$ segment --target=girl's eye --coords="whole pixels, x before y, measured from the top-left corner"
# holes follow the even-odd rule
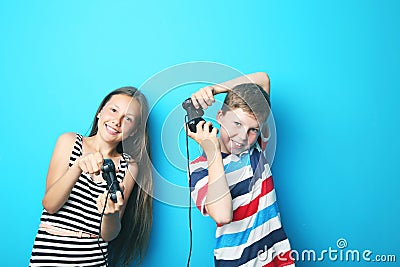
[[[125,117],[125,120],[129,122],[132,122],[132,119],[129,117]]]
[[[235,126],[241,126],[241,123],[239,122],[234,122]]]
[[[259,131],[259,130],[255,128],[251,128],[250,131],[252,133],[253,133],[257,134]]]
[[[113,113],[117,111],[115,108],[110,108],[110,109]]]

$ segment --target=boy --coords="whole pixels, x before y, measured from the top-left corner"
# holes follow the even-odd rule
[[[218,85],[204,87],[192,95],[191,99],[195,107],[207,108],[215,102],[214,95],[220,93],[227,93],[222,109],[218,111],[216,119],[220,127],[220,136],[217,138],[217,127],[209,131],[210,122],[201,122],[197,124],[195,133],[188,130],[188,135],[202,147],[204,154],[190,163],[190,173],[192,197],[203,215],[208,215],[217,223],[216,238],[216,245],[214,251],[215,266],[295,266],[291,257],[290,244],[281,225],[271,173],[267,162],[262,152],[260,145],[268,129],[266,121],[269,114],[269,79],[266,73],[259,72],[231,80]]]

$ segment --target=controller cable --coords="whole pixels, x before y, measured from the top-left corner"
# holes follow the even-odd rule
[[[101,215],[100,219],[100,223],[98,231],[97,243],[100,250],[105,261],[106,265],[106,267],[108,267],[108,262],[103,250],[102,249],[100,245],[100,241],[101,229],[102,222],[106,207],[108,198],[110,193],[110,191],[114,182],[113,180],[107,191],[106,197],[103,209]]]
[[[190,241],[189,253],[187,261],[187,267],[189,267],[190,263],[191,256],[192,250],[192,220],[191,207],[192,209],[191,200],[191,183],[190,164],[189,149],[188,130],[188,117],[189,116],[185,115],[185,119],[186,137],[186,144],[187,164],[187,168],[189,177],[188,181],[189,193],[189,207],[188,211],[189,227],[189,243]]]

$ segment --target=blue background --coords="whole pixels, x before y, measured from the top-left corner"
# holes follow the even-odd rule
[[[0,37],[1,125],[0,161],[2,173],[1,216],[2,241],[0,250],[2,266],[27,266],[38,225],[48,163],[57,137],[66,130],[86,134],[99,102],[111,90],[124,85],[140,86],[157,73],[176,64],[201,60],[225,64],[245,73],[264,71],[270,75],[273,109],[277,130],[277,150],[272,168],[283,222],[294,249],[321,251],[330,247],[337,250],[336,241],[345,237],[349,249],[370,250],[375,254],[394,254],[399,258],[400,233],[398,229],[400,204],[398,193],[400,173],[399,166],[399,90],[398,81],[400,66],[399,1],[343,1],[207,1],[1,1],[0,6]],[[143,266],[185,266],[188,253],[189,238],[187,209],[154,201],[154,223],[149,250]],[[214,223],[193,210],[193,250],[191,266],[212,266]],[[153,134],[154,161],[170,169],[169,174],[185,184],[185,171],[168,167],[160,153],[160,137]],[[323,262],[302,261],[297,266],[359,266],[380,264],[335,262],[327,260]],[[174,109],[198,87],[191,87],[178,98],[175,94],[165,95],[167,104]],[[151,117],[152,127],[162,126],[165,106],[155,104]],[[158,88],[148,94],[163,94],[166,88]],[[184,147],[184,139],[178,139],[175,144]]]

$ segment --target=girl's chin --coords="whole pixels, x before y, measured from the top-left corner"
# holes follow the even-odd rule
[[[120,135],[118,134],[110,134],[109,132],[105,131],[103,131],[102,135],[106,142],[107,141],[113,142],[118,141],[122,141],[119,139],[122,139]]]

